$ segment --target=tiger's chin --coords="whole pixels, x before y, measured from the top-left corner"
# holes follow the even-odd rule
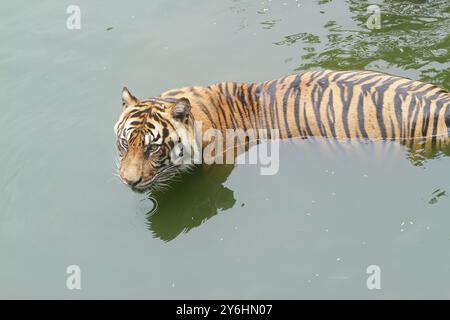
[[[154,179],[152,179],[152,180],[146,183],[141,184],[134,186],[130,186],[131,189],[135,192],[139,193],[143,193],[147,192],[152,191],[153,188],[154,190]]]
[[[170,183],[177,179],[180,172],[187,170],[188,168],[181,166],[173,166],[164,169],[146,182],[142,182],[137,185],[129,187],[133,190],[138,193],[154,192],[166,190],[166,189],[170,188]]]
[[[150,185],[143,187],[131,187],[131,189],[133,192],[140,193],[144,193],[151,192],[152,190],[152,186]]]

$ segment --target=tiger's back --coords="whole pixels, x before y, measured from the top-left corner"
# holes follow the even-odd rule
[[[205,130],[209,128],[222,129],[278,129],[281,138],[316,136],[340,139],[397,140],[409,146],[425,145],[425,148],[447,146],[449,142],[450,114],[450,93],[440,87],[422,82],[371,71],[332,71],[324,70],[293,75],[266,82],[254,84],[225,82],[205,87],[191,87],[167,91],[161,97],[173,98],[186,97],[191,101],[193,116],[205,124]]]

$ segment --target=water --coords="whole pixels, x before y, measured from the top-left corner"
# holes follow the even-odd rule
[[[160,1],[128,4],[80,1],[82,30],[67,30],[66,25],[68,2],[52,1],[3,1],[1,13],[0,81],[1,85],[0,152],[0,298],[382,298],[450,298],[450,222],[448,193],[450,189],[450,158],[442,156],[432,160],[410,161],[407,151],[396,143],[353,144],[339,148],[319,140],[282,143],[279,174],[261,177],[258,166],[237,166],[197,172],[174,185],[172,191],[158,196],[158,209],[146,195],[133,193],[113,176],[115,152],[113,126],[120,113],[120,89],[126,84],[138,97],[151,97],[171,88],[192,85],[206,85],[223,80],[264,81],[303,70],[330,69],[370,69],[428,81],[450,90],[449,53],[449,1],[413,1],[379,2],[382,21],[380,30],[367,30],[367,3],[362,1]],[[66,289],[66,267],[75,264],[82,270],[82,290]],[[381,270],[381,290],[368,290],[366,268],[377,264]]]

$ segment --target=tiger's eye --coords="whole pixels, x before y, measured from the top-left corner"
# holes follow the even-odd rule
[[[160,146],[161,145],[155,144],[151,144],[146,147],[145,152],[147,155],[147,156],[151,153],[153,153],[159,150]]]
[[[152,143],[149,147],[149,150],[152,151],[157,151],[155,150],[159,149],[159,145],[153,144]]]

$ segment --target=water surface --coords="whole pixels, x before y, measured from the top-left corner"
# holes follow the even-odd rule
[[[120,90],[126,84],[138,97],[151,97],[171,88],[192,85],[206,85],[220,81],[264,81],[304,70],[333,69],[364,69],[380,71],[430,82],[450,90],[449,53],[449,1],[370,1],[380,6],[382,22],[380,30],[369,30],[366,26],[368,1],[235,1],[143,1],[123,4],[98,1],[78,1],[82,13],[80,30],[66,29],[66,8],[72,2],[58,1],[25,2],[3,0],[1,14],[0,81],[1,85],[0,152],[0,298],[375,298],[450,298],[450,217],[449,213],[450,159],[441,155],[433,159],[413,159],[400,144],[385,142],[338,146],[317,139],[282,143],[279,174],[261,177],[258,166],[223,167],[209,171],[197,171],[178,182],[166,194],[156,195],[158,209],[147,195],[133,193],[113,176],[115,152],[113,126],[120,113]],[[82,271],[82,290],[66,289],[66,266],[78,264]],[[366,267],[377,264],[382,270],[381,290],[366,289]]]

